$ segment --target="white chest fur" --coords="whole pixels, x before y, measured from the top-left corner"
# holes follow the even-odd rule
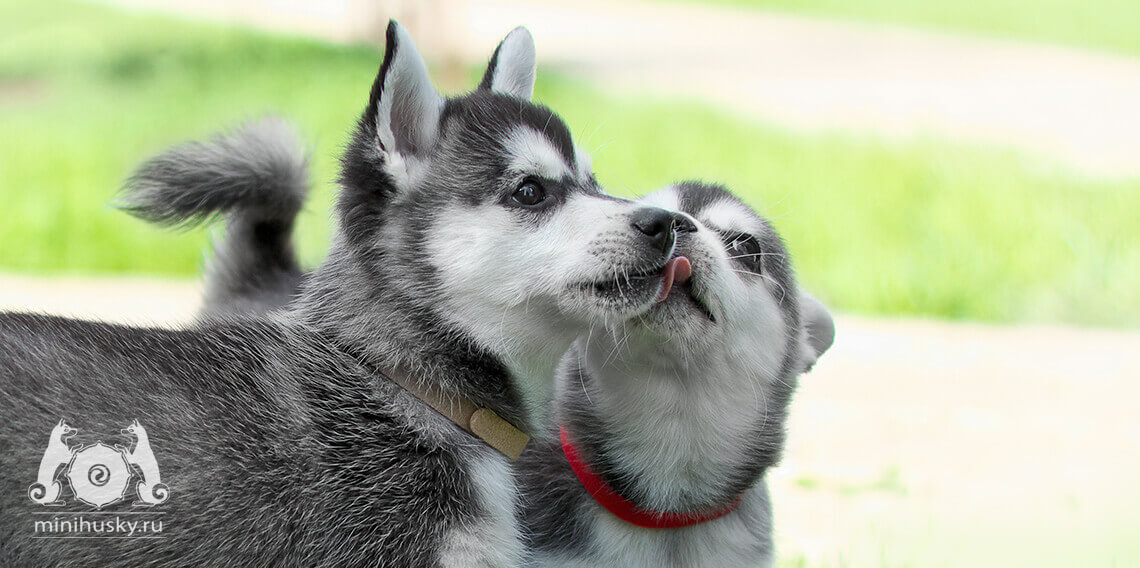
[[[770,526],[771,513],[766,488],[762,482],[746,493],[738,509],[728,515],[706,523],[680,529],[645,529],[624,522],[592,502],[590,508],[589,550],[584,554],[567,555],[545,554],[532,558],[532,567],[594,568],[603,567],[656,568],[765,568],[773,566],[774,558]]]
[[[470,471],[477,501],[475,507],[486,515],[480,521],[470,526],[454,529],[445,539],[440,555],[441,565],[450,568],[468,567],[491,568],[519,566],[523,555],[518,523],[515,515],[517,492],[509,466],[505,459],[497,455],[478,455],[470,460]]]

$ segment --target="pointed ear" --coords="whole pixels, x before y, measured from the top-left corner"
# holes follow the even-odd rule
[[[501,93],[527,100],[531,99],[534,89],[536,69],[536,59],[534,42],[529,30],[520,26],[511,31],[502,41],[494,52],[486,70],[479,88]]]
[[[824,352],[833,344],[835,333],[834,321],[831,315],[824,305],[808,293],[801,291],[799,299],[804,339],[803,348],[804,370],[810,370]]]
[[[443,104],[443,100],[431,83],[426,66],[410,35],[404,27],[392,20],[387,28],[385,57],[372,88],[369,109],[374,113],[377,135],[382,150],[391,157],[398,155],[404,157],[422,157],[435,145]]]

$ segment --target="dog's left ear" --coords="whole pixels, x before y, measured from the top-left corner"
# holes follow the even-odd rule
[[[479,88],[514,96],[529,101],[533,94],[536,71],[536,58],[534,41],[530,33],[525,27],[519,26],[510,32],[502,41],[493,54],[480,84]]]
[[[824,305],[808,293],[801,290],[799,296],[799,301],[804,339],[802,346],[803,370],[807,371],[817,362],[819,357],[830,348],[834,341],[835,331],[834,321],[830,313]]]
[[[409,33],[403,26],[392,20],[387,28],[385,57],[372,88],[369,110],[374,113],[377,135],[382,150],[389,158],[389,167],[394,167],[399,158],[423,157],[435,146],[444,101],[432,85],[426,66]]]

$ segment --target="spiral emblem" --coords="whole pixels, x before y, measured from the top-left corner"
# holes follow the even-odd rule
[[[77,451],[69,469],[67,477],[77,499],[98,509],[124,499],[131,475],[131,471],[122,452],[100,442]]]
[[[91,484],[95,486],[102,487],[108,483],[111,475],[108,467],[102,464],[98,464],[93,466],[92,466],[88,472],[88,479]]]

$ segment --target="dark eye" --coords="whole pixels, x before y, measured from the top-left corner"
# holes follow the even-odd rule
[[[511,197],[512,201],[519,205],[526,207],[535,207],[540,205],[547,200],[547,193],[539,183],[533,180],[526,180],[518,187]]]
[[[756,239],[752,236],[747,234],[726,235],[724,242],[730,259],[740,263],[752,272],[759,274],[762,272],[762,250],[760,245]]]

